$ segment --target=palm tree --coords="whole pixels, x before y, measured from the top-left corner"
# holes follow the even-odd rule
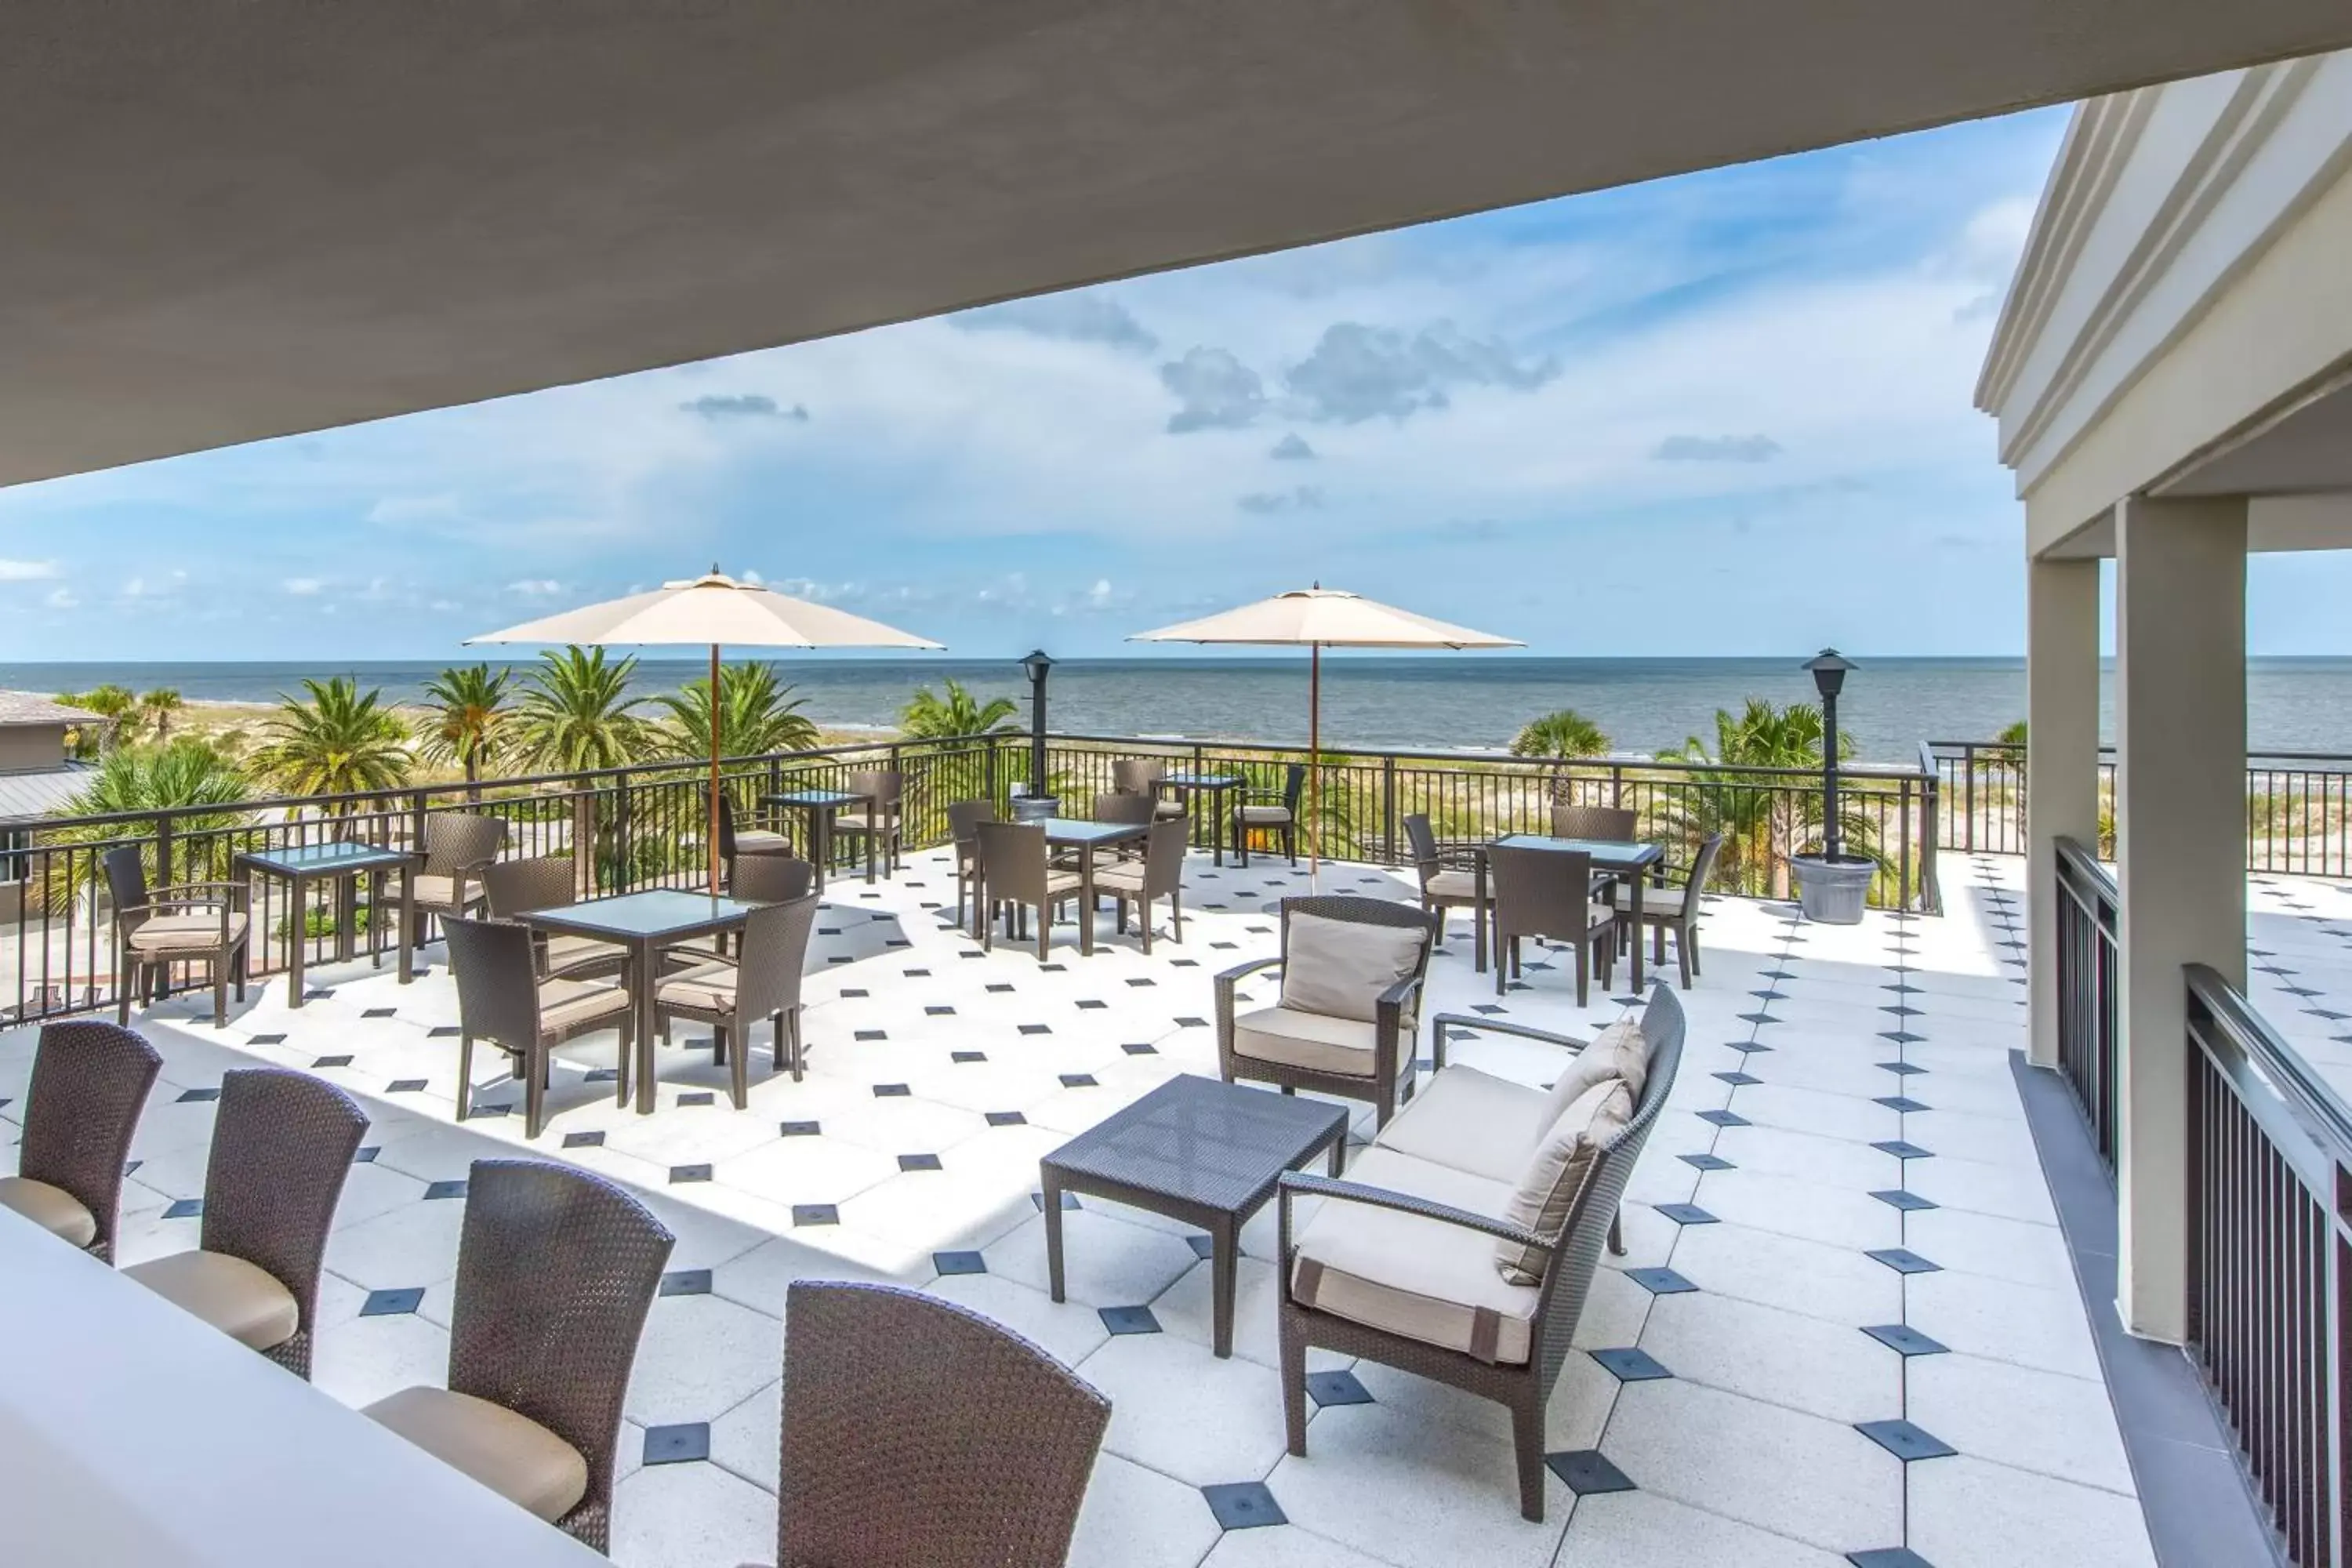
[[[56,699],[61,704],[96,714],[107,721],[101,725],[76,731],[75,756],[85,758],[103,752],[114,742],[121,720],[136,707],[138,699],[126,688],[108,682],[83,693],[62,692]]]
[[[483,768],[496,761],[505,743],[505,726],[513,715],[504,705],[515,674],[505,667],[493,673],[485,663],[473,666],[446,668],[424,686],[435,711],[422,737],[419,752],[423,759],[435,764],[461,763],[468,786],[478,784]],[[469,787],[469,798],[479,798]]]
[[[1812,704],[1796,703],[1782,707],[1751,697],[1739,715],[1717,709],[1713,752],[1696,735],[1659,753],[1661,761],[1679,761],[1729,770],[1676,790],[1665,805],[1677,828],[1693,842],[1717,832],[1725,837],[1720,861],[1726,880],[1782,899],[1789,895],[1789,858],[1801,847],[1805,830],[1820,822],[1820,796],[1809,788],[1790,788],[1787,778],[1762,773],[1742,779],[1738,769],[1817,769],[1822,765],[1822,712]],[[1845,815],[1839,826],[1851,849],[1867,853],[1875,825],[1864,816]],[[1852,736],[1840,736],[1841,759],[1853,753]]]
[[[793,696],[791,685],[779,680],[772,664],[757,661],[720,667],[719,734],[720,758],[755,757],[814,748],[822,739],[814,722],[800,711],[805,699]],[[678,693],[659,695],[653,700],[669,714],[655,733],[665,753],[708,760],[711,748],[711,717],[709,679],[688,680]]]
[[[1568,760],[1600,757],[1611,748],[1610,737],[1594,721],[1572,709],[1563,709],[1542,716],[1525,724],[1508,748],[1514,756],[1546,759],[1554,763],[1549,770],[1550,795],[1555,805],[1570,804],[1573,795],[1572,774],[1564,764]]]
[[[1000,732],[1014,729],[1020,705],[1012,698],[998,696],[983,703],[953,678],[947,678],[945,698],[935,695],[928,687],[919,688],[901,711],[901,729],[909,739],[943,739]]]
[[[2028,735],[2028,721],[2019,720],[2004,727],[1995,737],[1996,743],[2005,746],[2021,747],[2027,744]]]
[[[307,678],[301,682],[308,698],[281,695],[280,707],[263,725],[265,740],[249,759],[256,771],[274,787],[293,795],[341,795],[394,788],[407,780],[411,761],[403,723],[383,702],[381,689],[360,690],[353,677],[338,676],[323,683]],[[346,801],[341,809],[347,815],[352,805]]]
[[[577,646],[541,654],[540,665],[530,671],[515,719],[515,743],[530,766],[552,772],[583,772],[622,766],[643,754],[646,727],[633,710],[638,704],[625,694],[637,662],[634,657],[608,662],[604,648],[585,649]]]
[[[184,710],[186,705],[180,692],[176,689],[158,688],[146,692],[139,698],[139,710],[153,727],[154,738],[159,742],[166,740],[173,716]]]
[[[248,815],[234,807],[249,797],[248,782],[231,761],[203,739],[184,735],[163,746],[125,746],[110,752],[65,808],[65,815],[81,816],[172,811],[174,847],[174,880],[216,879],[227,875],[236,835]],[[48,897],[52,910],[67,907],[79,884],[96,873],[95,856],[57,855],[44,858],[50,872]],[[110,843],[139,831],[118,823],[71,824],[43,836],[53,843]],[[156,874],[152,843],[145,851],[151,878]]]

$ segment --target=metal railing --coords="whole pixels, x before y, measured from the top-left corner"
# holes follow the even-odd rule
[[[2295,1568],[2346,1568],[2352,1561],[2352,1110],[2310,1072],[2246,1000],[2212,970],[2193,964],[2186,971],[2189,1053],[2189,1332],[2190,1354],[2234,1435],[2255,1489]]]
[[[2058,1065],[2085,1118],[2099,1157],[2111,1173],[2116,1168],[2120,1116],[2116,1067],[2119,963],[2117,939],[2120,904],[2116,884],[2082,845],[2062,837],[2055,842],[2057,900],[2054,945]]]

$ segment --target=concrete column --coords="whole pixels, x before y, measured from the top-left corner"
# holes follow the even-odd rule
[[[2243,498],[2170,501],[2130,499],[2116,510],[2117,830],[2120,900],[2119,1312],[2132,1333],[2175,1343],[2185,1339],[2187,1117],[2184,964],[2203,962],[2242,987],[2246,963],[2244,568],[2247,508]]]
[[[2101,562],[2093,560],[2034,559],[2028,562],[2028,706],[2027,791],[2029,984],[2032,1061],[2053,1068],[2058,1063],[2058,1003],[2055,942],[2057,901],[2054,839],[2070,837],[2095,853],[2098,842],[2099,656]]]

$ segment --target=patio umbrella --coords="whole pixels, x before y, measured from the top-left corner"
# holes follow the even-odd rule
[[[1310,649],[1309,823],[1310,876],[1319,865],[1319,842],[1314,824],[1319,817],[1319,747],[1320,654],[1325,647],[1386,649],[1486,648],[1526,646],[1521,642],[1438,621],[1342,591],[1322,589],[1319,583],[1304,591],[1291,591],[1214,616],[1132,636],[1127,640],[1249,646],[1307,646]]]
[[[467,639],[467,643],[539,643],[591,646],[639,645],[651,646],[707,645],[709,652],[711,741],[709,782],[709,855],[710,889],[715,895],[719,886],[719,656],[721,645],[797,647],[868,647],[939,649],[942,645],[845,612],[794,598],[724,575],[716,568],[697,579],[666,583],[659,590],[593,605]]]

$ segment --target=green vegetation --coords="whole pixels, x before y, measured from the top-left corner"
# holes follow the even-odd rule
[[[918,689],[901,712],[901,729],[911,739],[940,739],[1002,732],[1013,730],[1021,709],[1013,699],[1000,696],[982,702],[953,678],[948,678],[944,698],[936,695],[927,687]]]
[[[237,806],[248,795],[247,783],[235,764],[203,740],[184,736],[161,745],[119,747],[110,752],[64,811],[74,817],[173,811],[175,847],[173,875],[174,881],[216,879],[228,875],[237,832],[248,819]],[[42,857],[51,909],[68,908],[80,883],[100,874],[97,855],[59,854]],[[61,845],[109,843],[144,831],[120,824],[73,823],[42,835],[46,843]],[[154,848],[151,844],[143,854],[151,880],[158,877]]]
[[[1573,772],[1563,764],[1570,760],[1601,757],[1610,750],[1611,740],[1597,723],[1574,710],[1564,709],[1539,717],[1523,727],[1508,748],[1514,756],[1544,759],[1556,763],[1549,771],[1551,796],[1555,804],[1567,805],[1574,798]]]
[[[719,672],[719,752],[721,757],[751,757],[813,749],[822,740],[814,722],[800,711],[805,700],[793,695],[793,687],[778,679],[773,666],[762,661],[721,666]],[[709,679],[690,679],[679,692],[653,699],[669,716],[654,727],[649,739],[663,755],[704,759],[710,757],[711,711]]]
[[[513,712],[505,705],[515,674],[505,667],[493,673],[486,663],[446,668],[425,685],[434,713],[420,739],[418,752],[422,760],[437,765],[460,764],[469,786],[478,781],[484,769],[495,763],[505,747],[507,725]]]
[[[649,729],[635,711],[639,703],[626,695],[637,661],[634,657],[609,662],[604,649],[572,646],[559,652],[547,651],[529,675],[514,721],[518,757],[529,767],[548,772],[583,772],[622,766],[644,755]]]
[[[86,760],[100,755],[111,746],[124,719],[137,705],[138,699],[128,689],[109,682],[84,693],[59,692],[55,699],[58,703],[97,714],[108,722],[100,725],[75,729],[70,734],[74,757]]]
[[[2019,720],[2004,727],[1995,737],[1996,742],[2002,745],[2021,747],[2028,743],[2028,721]]]
[[[289,795],[341,795],[394,788],[407,781],[411,763],[404,724],[383,703],[379,689],[362,692],[352,677],[342,676],[323,682],[304,679],[305,698],[283,696],[278,709],[263,725],[264,740],[249,758],[252,768],[269,786]]]
[[[1724,839],[1719,863],[1723,880],[1734,887],[1788,897],[1790,857],[1803,850],[1819,832],[1822,799],[1812,788],[1790,788],[1791,780],[1766,773],[1743,781],[1735,773],[1707,777],[1660,802],[1667,820],[1690,843],[1719,832]],[[1806,702],[1780,706],[1751,697],[1739,715],[1717,710],[1713,752],[1696,735],[1660,758],[1730,769],[1819,769],[1822,761],[1823,724],[1821,709]],[[1850,810],[1841,813],[1840,833],[1850,853],[1874,853],[1874,819]],[[1853,756],[1852,736],[1840,736],[1840,759]]]
[[[139,699],[139,710],[146,722],[152,726],[154,739],[159,742],[167,741],[171,725],[176,716],[185,709],[186,705],[181,693],[176,689],[160,688],[144,692]]]

